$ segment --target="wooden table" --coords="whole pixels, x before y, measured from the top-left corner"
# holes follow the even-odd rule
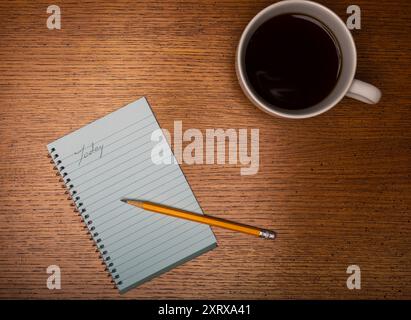
[[[301,298],[347,299],[368,298],[411,298],[411,207],[410,2],[405,0],[359,0],[354,3],[362,8],[362,29],[353,31],[358,51],[358,78],[377,85],[384,92],[381,104],[370,106],[346,98],[334,109],[318,117],[300,121],[286,120],[269,116],[255,108],[243,95],[236,80],[234,68],[235,49],[243,28],[254,15],[273,1],[162,1],[59,1],[62,14],[62,30],[48,30],[46,7],[55,2],[35,1],[0,1],[0,298],[131,298],[138,299],[159,298],[280,299]],[[144,95],[148,98],[162,127],[172,131],[174,120],[183,120],[183,129],[198,128],[203,132],[208,128],[260,128],[260,167],[257,176],[240,176],[239,165],[182,165],[183,169],[203,209],[218,216],[277,230],[278,240],[271,242],[214,228],[219,244],[218,248],[121,296],[113,287],[77,216],[73,212],[46,156],[46,144]],[[61,267],[62,290],[48,290],[46,268],[53,263]],[[354,264],[361,268],[361,290],[348,290],[346,268]],[[321,1],[345,20],[347,7],[352,1]]]

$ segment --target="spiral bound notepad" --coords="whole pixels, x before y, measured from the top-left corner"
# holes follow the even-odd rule
[[[199,213],[203,213],[178,163],[174,161],[170,164],[155,164],[151,157],[152,148],[159,142],[151,139],[153,131],[158,130],[159,126],[146,99],[142,98],[102,118],[47,145],[50,156],[63,181],[78,212],[84,221],[114,282],[121,293],[150,279],[215,247],[216,240],[209,226],[145,211],[121,202],[120,198],[137,198]],[[169,149],[173,161],[174,157]]]

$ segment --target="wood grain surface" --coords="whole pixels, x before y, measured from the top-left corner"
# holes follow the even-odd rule
[[[411,4],[405,0],[359,0],[354,2],[362,8],[362,29],[353,31],[358,51],[357,78],[377,85],[384,94],[379,105],[368,105],[346,98],[330,111],[318,117],[299,121],[271,117],[255,108],[242,93],[236,79],[234,68],[235,49],[244,27],[255,14],[273,1],[247,1],[232,0],[212,1],[22,1],[0,1],[0,298],[103,298],[140,299],[161,298],[288,299],[292,298],[353,299],[411,299],[411,180],[410,29]],[[122,295],[114,289],[78,217],[73,212],[46,156],[46,144],[142,96],[147,96],[162,127],[173,131],[174,120],[183,120],[183,129],[232,128],[260,128],[260,167],[257,176],[240,176],[240,165],[182,165],[183,170],[205,212],[241,222],[277,230],[278,240],[271,242],[214,228],[220,247]],[[46,7],[58,3],[62,12],[62,30],[48,30]],[[62,290],[48,290],[46,268],[53,264],[59,265],[62,272]],[[348,290],[346,268],[353,264],[360,266],[362,274],[362,290]],[[349,0],[321,1],[345,20]]]

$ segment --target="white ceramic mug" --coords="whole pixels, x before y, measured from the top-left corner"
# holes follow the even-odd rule
[[[314,2],[302,0],[284,0],[269,6],[258,13],[249,23],[243,32],[237,49],[236,60],[236,72],[241,87],[247,97],[260,109],[270,114],[288,118],[300,119],[312,117],[320,114],[332,108],[345,96],[353,98],[369,104],[375,104],[380,100],[381,96],[380,90],[374,86],[354,78],[356,70],[357,60],[357,56],[355,44],[352,36],[345,24],[334,12],[322,5]],[[305,109],[291,110],[281,108],[269,104],[260,98],[254,91],[247,78],[245,70],[245,52],[249,41],[251,37],[260,25],[275,16],[292,13],[298,13],[310,16],[321,22],[330,29],[339,44],[341,52],[342,62],[342,66],[339,78],[334,88],[327,97],[315,105]]]

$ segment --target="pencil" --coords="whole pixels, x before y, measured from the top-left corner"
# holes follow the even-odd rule
[[[275,232],[268,230],[233,222],[227,220],[206,215],[203,215],[195,213],[150,202],[137,200],[133,199],[121,199],[121,201],[140,208],[153,212],[175,217],[200,223],[223,228],[267,239],[275,239],[276,237]]]

